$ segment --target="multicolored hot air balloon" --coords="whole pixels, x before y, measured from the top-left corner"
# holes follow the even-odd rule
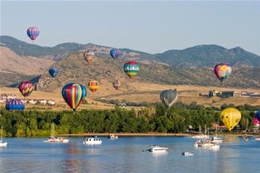
[[[70,84],[66,84],[62,89],[62,91],[61,93],[65,101],[70,107],[72,109],[75,111],[87,95],[87,91],[85,87],[81,84],[75,83],[68,83]]]
[[[161,100],[167,108],[169,108],[177,101],[178,97],[178,93],[176,89],[172,90],[171,89],[169,90],[165,90],[160,93],[160,98]]]
[[[119,50],[114,48],[114,50],[113,48],[110,52],[111,57],[115,60],[119,58],[120,55],[120,51]]]
[[[85,52],[84,53],[83,55],[88,64],[90,64],[92,62],[92,58],[94,55],[94,53],[89,51],[89,50]]]
[[[138,74],[139,70],[139,64],[137,62],[133,61],[130,61],[124,64],[124,71],[129,77],[131,79]]]
[[[55,78],[58,73],[58,69],[53,67],[49,69],[49,74],[52,75],[50,76],[54,78],[54,76]]]
[[[120,86],[121,88],[121,82],[119,80],[115,80],[113,83],[113,86],[117,91]]]
[[[91,80],[90,82],[89,80],[88,86],[89,90],[93,93],[95,93],[100,87],[99,82],[95,80]]]
[[[221,64],[217,64],[214,68],[214,72],[217,77],[220,81],[222,83],[229,77],[232,71],[232,69],[230,65],[226,63],[219,63]]]
[[[20,83],[18,87],[19,90],[24,97],[28,97],[33,91],[34,90],[34,86],[32,82],[30,81],[24,81]]]
[[[39,35],[40,32],[39,31],[37,27],[30,27],[27,29],[27,33],[28,37],[32,40],[35,40]]]
[[[220,115],[220,118],[224,124],[228,129],[230,131],[238,124],[241,118],[241,114],[240,111],[234,108],[227,108],[223,110]]]
[[[10,110],[13,111],[11,110],[17,111],[15,110],[20,111],[21,111],[25,109],[25,106],[21,100],[17,99],[15,99],[7,101],[5,106],[6,110]]]

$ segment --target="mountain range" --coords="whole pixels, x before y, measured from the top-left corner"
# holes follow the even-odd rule
[[[89,79],[114,81],[115,79],[128,80],[123,70],[123,65],[126,61],[133,60],[137,61],[140,65],[140,70],[138,76],[133,80],[144,83],[149,83],[177,85],[190,85],[213,86],[219,86],[219,82],[213,72],[213,67],[220,62],[228,62],[232,67],[232,74],[225,82],[225,87],[256,88],[260,87],[260,78],[258,74],[260,67],[260,56],[254,54],[247,51],[240,47],[236,47],[231,49],[227,49],[218,45],[200,45],[180,50],[169,50],[162,53],[152,54],[125,48],[120,49],[121,54],[120,59],[115,61],[110,57],[109,53],[112,47],[92,44],[65,43],[52,47],[45,47],[34,44],[29,44],[9,36],[0,36],[1,65],[0,68],[0,86],[14,86],[23,80],[29,80],[34,79],[33,81],[38,84],[40,90],[48,91],[52,91],[71,81],[78,81],[86,84]],[[84,59],[83,54],[87,49],[95,53],[95,56],[92,64],[87,64]],[[51,80],[47,70],[51,67],[55,67],[59,69],[59,74],[56,80]]]

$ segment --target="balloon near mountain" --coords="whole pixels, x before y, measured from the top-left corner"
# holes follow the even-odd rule
[[[137,75],[139,71],[139,64],[137,62],[133,61],[130,61],[124,64],[124,71],[130,79],[134,79],[132,78]]]
[[[65,101],[74,112],[82,102],[87,95],[87,91],[85,87],[81,84],[75,83],[68,83],[70,84],[66,84],[62,89],[62,91],[61,93]]]
[[[117,60],[120,56],[120,51],[119,50],[114,48],[114,50],[113,48],[110,52],[110,56],[115,60]]]
[[[241,115],[240,111],[234,108],[227,108],[223,110],[220,115],[220,118],[228,130],[230,131],[239,123],[241,119]]]
[[[100,87],[100,86],[99,82],[95,80],[91,80],[90,82],[89,80],[88,86],[89,90],[93,93],[95,93]]]
[[[172,90],[172,89],[168,90],[165,90],[160,93],[160,98],[161,100],[168,109],[177,101],[178,97],[178,93],[176,89]]]
[[[214,72],[217,78],[220,80],[221,84],[223,84],[223,83],[230,75],[232,71],[232,70],[231,66],[227,63],[222,63],[215,65],[214,70]]]
[[[19,90],[24,97],[26,97],[30,96],[30,95],[33,91],[34,90],[34,86],[32,82],[30,81],[24,81],[20,83],[18,87]]]
[[[29,27],[27,30],[27,34],[29,38],[33,41],[38,37],[40,32],[38,28],[36,27]]]
[[[52,78],[56,77],[56,76],[58,73],[58,69],[53,67],[49,69],[49,73]]]

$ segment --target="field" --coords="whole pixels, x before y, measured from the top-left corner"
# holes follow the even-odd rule
[[[159,95],[162,90],[169,89],[174,89],[176,88],[179,94],[178,101],[188,104],[195,102],[198,104],[206,106],[213,106],[218,107],[223,104],[227,104],[242,105],[246,104],[254,106],[260,105],[260,98],[233,98],[235,97],[225,98],[213,97],[211,98],[199,96],[199,94],[207,94],[210,90],[225,91],[239,91],[260,92],[260,90],[250,89],[245,89],[214,87],[209,87],[186,85],[165,85],[151,84],[130,82],[118,90],[116,90],[112,87],[110,82],[103,80],[100,89],[94,94],[90,92],[86,98],[88,104],[81,104],[78,109],[112,109],[116,106],[112,104],[107,104],[100,102],[96,101],[96,99],[113,100],[118,100],[120,101],[125,100],[129,102],[135,102],[140,103],[145,102],[149,103],[160,102],[160,98]],[[46,106],[26,104],[26,108],[34,107],[35,108],[44,110],[48,109],[55,110],[70,110],[62,98],[60,89],[53,92],[34,91],[27,99],[51,99],[55,100],[56,104],[55,106]],[[0,89],[0,94],[13,94],[17,95],[19,99],[25,98],[22,96],[17,88],[8,88],[4,87]],[[129,109],[133,108],[136,109],[142,109],[139,107],[126,107]],[[1,106],[4,106],[4,103],[1,103]]]

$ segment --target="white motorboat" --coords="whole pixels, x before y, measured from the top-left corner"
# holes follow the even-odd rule
[[[102,142],[101,138],[96,137],[98,136],[92,136],[94,137],[89,137],[84,140],[83,143],[83,144],[90,145],[98,145],[102,144]]]
[[[182,155],[188,156],[192,156],[193,154],[193,152],[189,151],[186,151],[182,152]]]
[[[260,141],[260,136],[256,137],[255,138],[256,141]]]
[[[152,145],[151,148],[150,148],[146,151],[153,152],[166,152],[168,149],[168,147],[163,147],[156,145]]]
[[[69,141],[70,140],[64,137],[60,137],[50,136],[48,140],[44,142],[57,143],[68,143]]]
[[[211,142],[218,143],[222,143],[223,141],[223,139],[222,138],[217,136],[214,136],[211,138]]]
[[[1,134],[0,147],[6,147],[8,143],[5,141],[3,141],[2,134],[2,127],[1,130]]]
[[[118,136],[113,134],[109,134],[108,138],[112,140],[114,139],[118,139]]]

